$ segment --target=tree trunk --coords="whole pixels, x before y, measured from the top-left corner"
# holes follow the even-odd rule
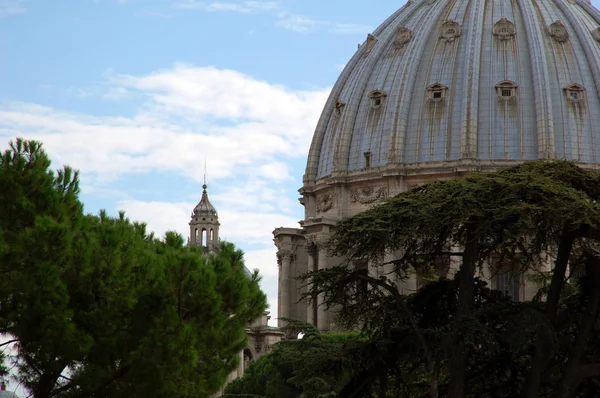
[[[466,230],[466,239],[463,260],[460,270],[459,281],[458,303],[456,317],[456,321],[460,322],[461,318],[469,314],[471,310],[473,298],[474,275],[476,267],[478,251],[477,237],[473,234],[473,227],[467,225]],[[450,378],[448,393],[448,398],[463,398],[465,395],[465,388],[467,357],[466,346],[463,341],[458,341],[450,350],[449,368]]]
[[[575,238],[575,231],[565,226],[563,230],[558,249],[556,262],[554,267],[550,286],[546,302],[545,313],[549,328],[554,326],[555,319],[561,293],[563,288],[566,270]],[[538,333],[535,344],[531,367],[523,397],[527,398],[538,398],[542,375],[550,359],[551,355],[543,333]]]
[[[600,285],[600,259],[596,258],[589,258],[586,262],[587,287],[582,296],[582,300],[587,299],[587,305],[581,315],[581,323],[574,347],[569,357],[563,376],[560,389],[557,398],[568,398],[574,395],[579,385],[581,379],[579,373],[581,360],[587,342],[593,329],[594,324],[597,320],[600,301],[600,289],[596,288]]]

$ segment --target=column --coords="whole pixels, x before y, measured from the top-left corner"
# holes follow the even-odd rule
[[[317,298],[317,326],[319,330],[329,330],[330,327],[329,322],[329,314],[324,305],[323,306],[324,298],[324,293],[320,293]],[[317,244],[318,252],[318,269],[320,270],[328,268],[328,257],[327,252],[322,241]]]
[[[292,298],[290,273],[292,258],[293,260],[293,254],[291,250],[278,250],[278,256],[281,262],[279,292],[280,305],[279,306],[280,312],[278,315],[279,318],[290,318],[292,314],[292,303],[291,298]],[[278,326],[282,327],[284,322],[278,321]]]
[[[307,267],[308,272],[315,271],[315,264],[316,248],[314,242],[306,242],[305,248],[308,254]],[[312,300],[307,300],[307,317],[306,322],[313,325],[318,326],[316,325],[315,312],[316,302]]]

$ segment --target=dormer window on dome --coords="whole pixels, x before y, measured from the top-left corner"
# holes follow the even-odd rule
[[[575,103],[583,101],[585,96],[585,88],[582,86],[578,84],[574,83],[564,88],[565,95],[567,100],[571,102],[575,102]]]
[[[600,28],[599,28],[592,30],[592,35],[596,41],[600,42]]]
[[[516,98],[516,91],[518,86],[512,81],[506,80],[498,83],[495,87],[497,92],[497,96],[499,100],[506,101]]]
[[[460,36],[461,32],[461,28],[459,24],[450,20],[446,20],[442,25],[440,35],[440,39],[447,43],[450,43]]]
[[[492,31],[494,36],[499,40],[504,41],[512,39],[516,32],[514,24],[505,18],[502,18],[495,24]]]
[[[393,45],[394,49],[398,50],[402,49],[405,45],[407,43],[412,39],[412,32],[407,28],[403,26],[400,26],[396,31],[395,37],[394,38]]]
[[[445,99],[448,87],[444,85],[439,83],[435,83],[427,87],[427,100],[431,102],[439,102],[444,100]]]
[[[563,23],[560,20],[553,23],[549,26],[549,33],[552,38],[558,42],[562,43],[567,41],[569,37],[568,31],[567,30]]]
[[[374,90],[369,93],[368,96],[370,99],[371,104],[371,108],[376,109],[380,108],[383,104],[384,100],[387,95],[384,91],[380,90]]]

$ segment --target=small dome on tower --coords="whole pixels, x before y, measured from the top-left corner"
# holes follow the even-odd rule
[[[203,191],[201,199],[194,209],[194,215],[210,215],[216,217],[218,216],[217,212],[213,205],[209,201],[207,193],[207,186],[205,183],[203,186]]]

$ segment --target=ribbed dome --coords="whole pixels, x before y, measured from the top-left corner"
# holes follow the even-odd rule
[[[201,199],[199,203],[195,206],[193,215],[191,216],[198,215],[204,215],[217,216],[217,212],[213,205],[209,202],[207,191],[207,186],[205,183],[203,186],[203,191]]]
[[[565,158],[585,163],[600,163],[600,12],[585,0],[417,0],[408,2],[370,35],[347,65],[333,89],[315,132],[308,159],[305,184],[327,177],[387,170],[387,174],[402,170],[453,167],[468,164],[491,162],[500,164],[531,159]]]

